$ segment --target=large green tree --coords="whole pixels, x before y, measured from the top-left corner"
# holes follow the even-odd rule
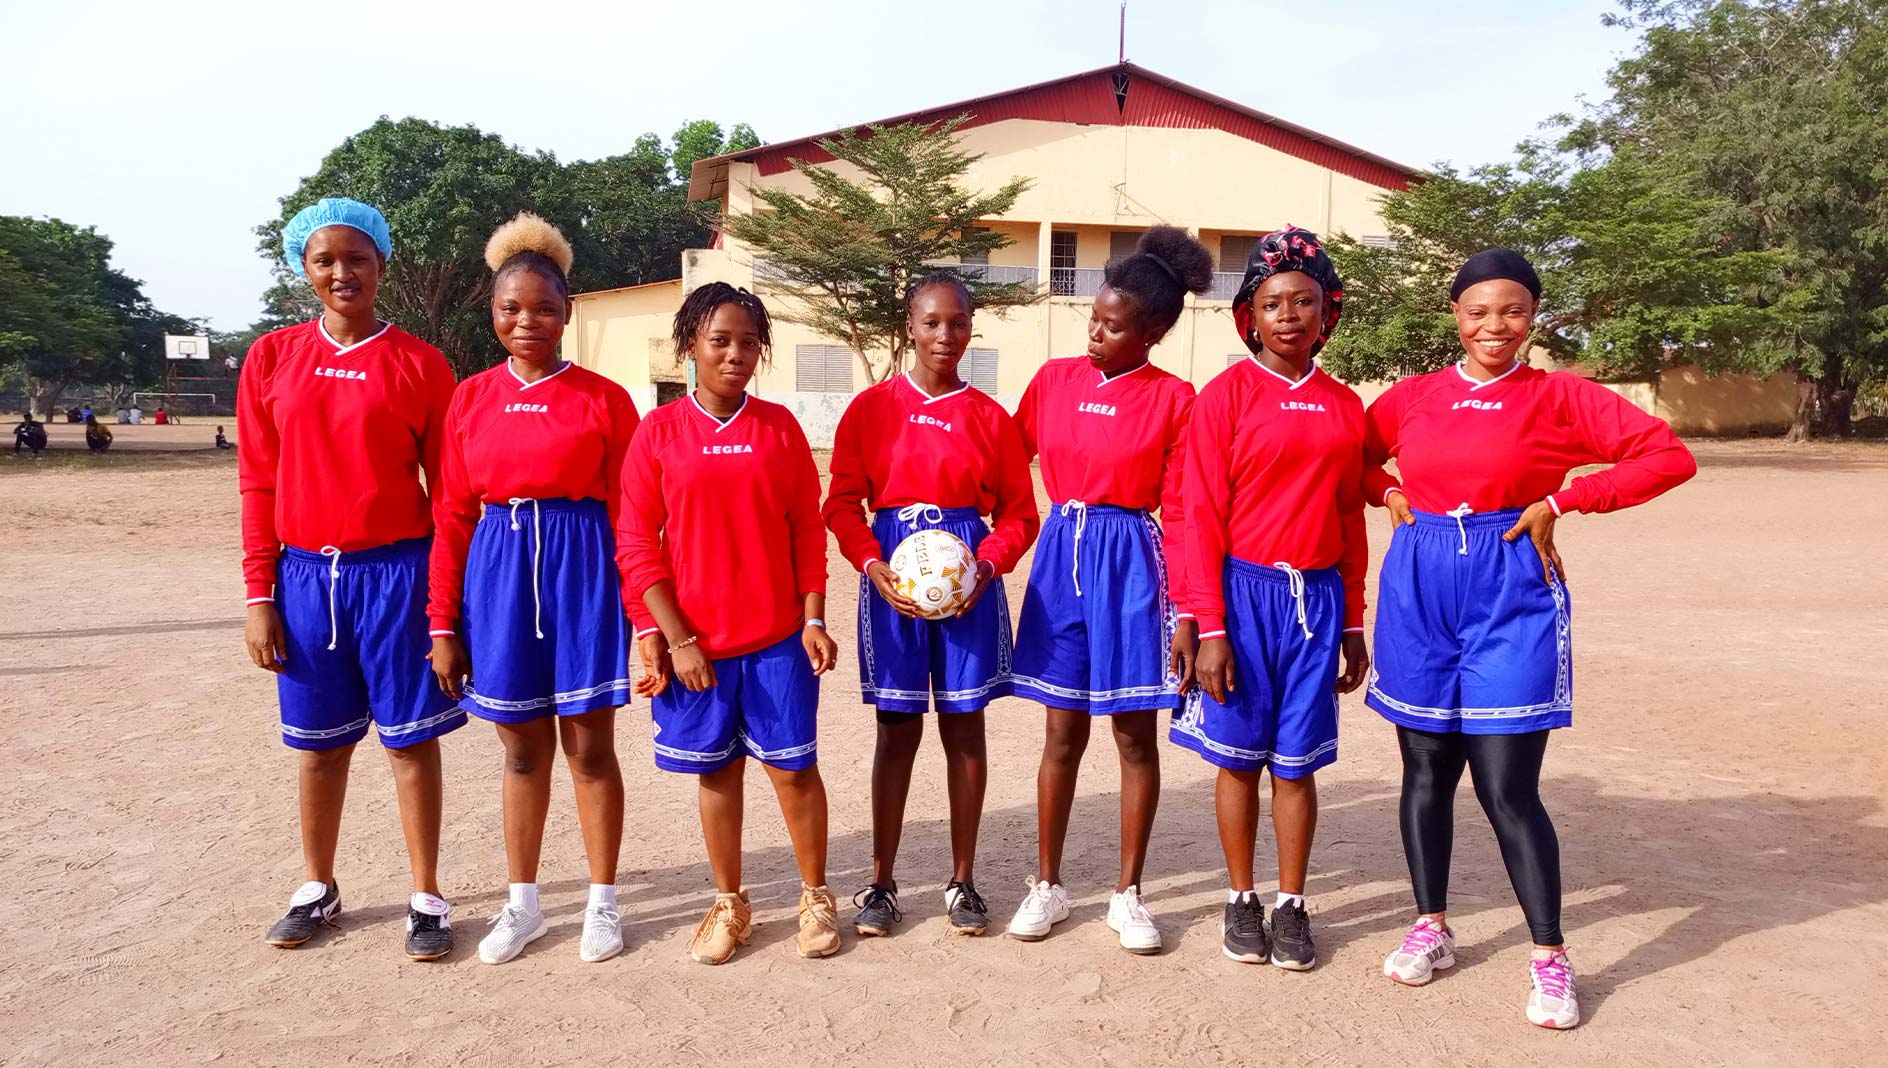
[[[768,265],[763,278],[791,291],[794,299],[780,309],[779,318],[808,326],[849,346],[873,383],[901,370],[907,345],[904,291],[910,280],[939,269],[933,263],[981,254],[1012,244],[1008,237],[973,224],[1008,211],[1032,181],[1018,176],[990,193],[967,189],[962,182],[969,167],[982,157],[962,150],[955,132],[966,116],[938,124],[876,125],[818,141],[819,147],[858,171],[861,180],[851,180],[833,168],[795,159],[789,162],[814,187],[810,196],[775,187],[753,190],[763,210],[724,217],[722,227]],[[975,269],[942,268],[958,275],[971,287],[980,310],[1002,315],[1007,308],[1035,303],[1047,292],[1038,285],[986,282]]]
[[[197,324],[157,310],[142,292],[141,283],[110,267],[112,241],[92,228],[80,228],[56,219],[0,216],[0,360],[12,364],[29,382],[36,407],[50,420],[63,393],[78,385],[109,386],[119,391],[152,385],[162,377],[163,337],[166,333],[196,333]]]
[[[1592,156],[1629,152],[1678,174],[1688,190],[1715,202],[1710,224],[1726,249],[1776,253],[1785,261],[1772,284],[1749,293],[1751,302],[1784,310],[1789,322],[1779,347],[1750,349],[1719,362],[1720,369],[1793,370],[1806,382],[1792,437],[1819,431],[1848,434],[1851,406],[1859,390],[1888,381],[1888,125],[1888,0],[1622,0],[1614,24],[1640,32],[1640,47],[1611,70],[1611,100],[1570,129],[1564,145]]]
[[[704,243],[710,232],[686,204],[686,160],[757,142],[752,130],[738,124],[727,138],[714,122],[696,121],[679,128],[670,146],[651,133],[639,138],[629,152],[605,159],[562,165],[550,153],[527,153],[473,126],[448,127],[413,118],[396,121],[383,118],[331,151],[282,203],[279,216],[258,228],[261,254],[276,266],[276,282],[264,297],[265,316],[245,334],[310,317],[317,310],[307,286],[293,275],[281,254],[281,230],[294,213],[324,196],[348,196],[376,205],[387,216],[396,248],[379,296],[381,315],[441,347],[461,375],[485,368],[503,356],[488,320],[489,277],[482,251],[491,231],[520,211],[533,211],[561,227],[577,253],[571,281],[575,290],[599,289],[678,277],[681,249]],[[226,343],[239,344],[245,335],[232,335]]]
[[[1579,360],[1607,375],[1643,377],[1682,359],[1715,370],[1738,358],[1773,359],[1783,308],[1753,306],[1746,296],[1774,276],[1780,257],[1762,252],[1722,250],[1711,223],[1719,204],[1685,189],[1674,177],[1623,152],[1578,169],[1564,156],[1533,143],[1523,146],[1517,162],[1460,171],[1444,165],[1423,182],[1384,197],[1381,209],[1393,243],[1369,248],[1341,235],[1329,247],[1347,283],[1346,320],[1322,357],[1334,371],[1350,379],[1390,379],[1441,368],[1461,357],[1447,294],[1454,272],[1469,255],[1488,246],[1508,246],[1530,257],[1543,277],[1543,303],[1534,342],[1561,357]]]

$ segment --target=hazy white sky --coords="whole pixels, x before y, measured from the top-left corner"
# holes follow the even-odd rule
[[[474,124],[519,146],[571,160],[619,153],[645,130],[667,135],[688,118],[749,122],[769,142],[933,106],[1107,65],[1116,59],[1117,0],[969,0],[944,5],[847,0],[819,5],[749,0],[530,0],[299,5],[273,0],[134,2],[127,0],[0,1],[0,88],[10,103],[0,161],[0,214],[50,215],[98,228],[117,242],[117,266],[141,280],[160,308],[234,330],[253,320],[269,277],[252,232],[332,146],[382,115]],[[1604,73],[1633,40],[1599,24],[1606,0],[1434,1],[1132,0],[1128,13],[1128,59],[1165,75],[1412,165],[1500,160],[1546,116],[1604,96]]]

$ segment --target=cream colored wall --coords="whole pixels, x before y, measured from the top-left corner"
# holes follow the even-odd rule
[[[642,412],[653,406],[655,380],[672,378],[679,373],[667,357],[670,350],[666,343],[682,293],[680,281],[573,296],[573,320],[564,333],[563,354],[566,359],[611,378],[629,390]]]

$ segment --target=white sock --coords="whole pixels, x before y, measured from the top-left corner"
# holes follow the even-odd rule
[[[1242,891],[1229,889],[1227,893],[1227,904],[1236,903],[1240,900],[1242,896],[1249,896],[1251,899],[1256,900],[1257,894],[1256,890],[1248,890]]]
[[[617,887],[613,884],[590,884],[589,891],[588,908],[603,906],[613,910],[617,908]]]
[[[432,894],[421,892],[416,892],[411,896],[410,907],[414,910],[423,913],[436,916],[447,916],[450,912],[450,905],[442,898]]]
[[[509,883],[509,903],[530,913],[540,912],[538,884],[534,883]]]
[[[1277,895],[1274,906],[1274,912],[1289,903],[1294,904],[1301,908],[1305,907],[1305,898],[1303,894],[1291,894],[1280,891]]]

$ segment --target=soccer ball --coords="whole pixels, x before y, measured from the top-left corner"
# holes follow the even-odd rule
[[[898,544],[887,563],[895,575],[894,589],[918,604],[919,615],[929,619],[940,619],[956,614],[967,600],[975,585],[977,564],[975,556],[964,541],[944,530],[926,529],[913,533]]]

